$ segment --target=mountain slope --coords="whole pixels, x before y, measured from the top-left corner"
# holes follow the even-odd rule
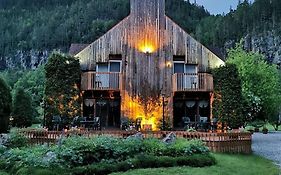
[[[11,68],[21,67],[25,69],[35,68],[46,61],[47,57],[52,50],[60,50],[66,53],[71,43],[90,43],[103,34],[118,22],[129,14],[129,0],[24,0],[0,0],[0,61],[0,70]],[[280,62],[281,48],[281,37],[279,37],[281,30],[281,0],[256,0],[252,5],[246,0],[241,3],[235,11],[232,11],[224,16],[221,15],[215,16],[210,15],[203,7],[192,4],[188,1],[182,0],[166,0],[166,13],[170,17],[189,33],[208,47],[216,51],[220,52],[222,56],[226,56],[226,49],[233,47],[241,38],[245,39],[245,48],[249,50],[259,51],[267,56],[268,60],[276,63]]]

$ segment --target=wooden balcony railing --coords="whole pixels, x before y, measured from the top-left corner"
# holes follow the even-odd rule
[[[173,90],[174,92],[179,91],[199,91],[206,92],[213,91],[213,77],[211,74],[205,73],[197,73],[193,74],[187,73],[178,73],[173,75]]]
[[[81,89],[84,90],[120,90],[121,84],[121,73],[105,72],[104,73],[100,72],[86,72],[81,74]]]

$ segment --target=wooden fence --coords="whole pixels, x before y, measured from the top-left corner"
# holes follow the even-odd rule
[[[252,152],[251,147],[252,138],[251,133],[211,133],[197,132],[175,131],[171,132],[175,133],[178,138],[193,139],[199,139],[203,141],[208,146],[210,150],[214,152],[227,153],[240,153],[249,154]],[[65,132],[57,131],[40,131],[32,130],[30,131],[23,131],[23,133],[26,137],[30,139],[31,144],[56,143],[61,137],[65,137],[77,135],[78,136],[93,137],[102,135],[107,136],[111,136],[121,138],[125,138],[136,133],[132,131],[69,131]],[[144,138],[163,138],[168,135],[171,131],[149,131],[145,132],[142,132]]]

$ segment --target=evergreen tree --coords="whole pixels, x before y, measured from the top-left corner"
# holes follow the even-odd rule
[[[66,124],[70,122],[75,116],[80,115],[81,111],[81,99],[79,87],[80,81],[80,77],[81,73],[79,60],[74,57],[65,55],[58,53],[53,53],[49,58],[47,63],[45,67],[46,75],[45,100],[46,106],[45,111],[47,119],[46,122],[47,127],[51,128],[52,124],[52,117],[58,115],[64,118]]]
[[[235,65],[231,64],[226,64],[225,66],[218,68],[213,71],[214,77],[214,89],[215,93],[213,107],[213,115],[232,129],[236,129],[244,125],[246,119],[243,115],[243,108],[242,104],[243,100],[242,95],[242,89],[241,82],[238,71]]]
[[[9,127],[9,118],[12,108],[12,99],[10,89],[4,80],[0,76],[0,133],[7,132]]]
[[[13,107],[14,105],[13,112],[13,116],[14,120],[13,121],[13,125],[17,127],[28,127],[32,125],[33,115],[32,100],[29,94],[25,92],[22,88],[20,88],[16,90],[16,92],[14,98]]]

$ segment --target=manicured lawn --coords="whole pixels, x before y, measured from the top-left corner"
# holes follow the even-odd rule
[[[134,170],[123,173],[115,173],[111,175],[144,175],[148,174],[155,175],[208,175],[279,175],[281,170],[270,161],[260,157],[253,155],[249,156],[245,155],[235,155],[217,154],[213,154],[217,160],[217,165],[211,167],[201,168],[180,167],[176,168],[166,168],[150,169],[146,169]]]

